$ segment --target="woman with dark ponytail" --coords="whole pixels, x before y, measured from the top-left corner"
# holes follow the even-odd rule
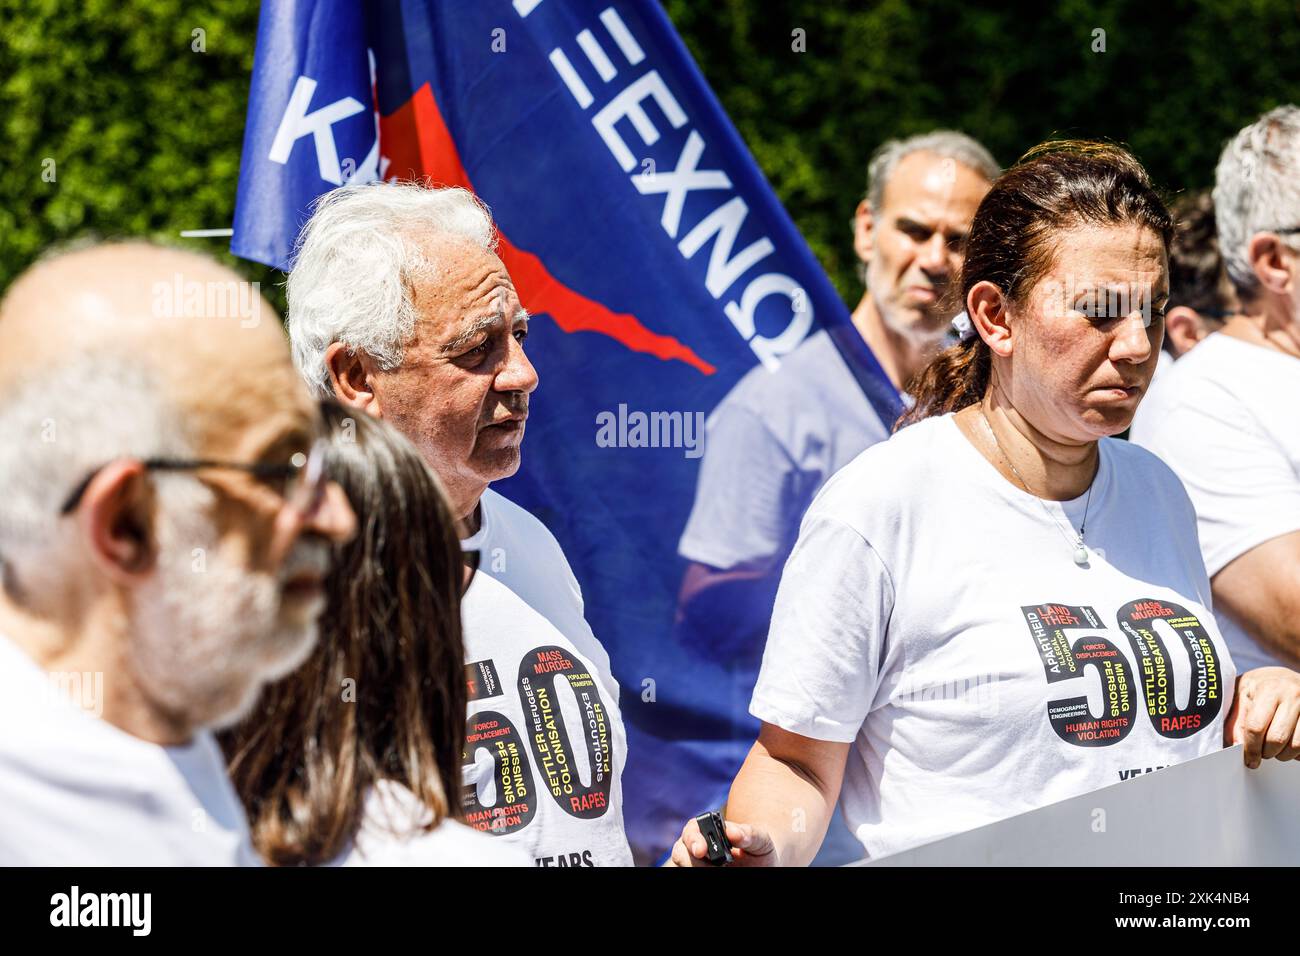
[[[870,858],[886,855],[1242,742],[1247,765],[1258,765],[1263,737],[1296,739],[1300,673],[1268,667],[1237,676],[1214,618],[1191,503],[1174,474],[1155,456],[1114,437],[1127,429],[1154,370],[1162,338],[1172,220],[1140,164],[1124,149],[1107,143],[1068,141],[1037,146],[997,181],[979,206],[967,239],[961,287],[971,327],[909,386],[915,402],[890,439],[869,449],[834,476],[811,505],[783,575],[751,712],[763,722],[759,738],[731,788],[726,825],[738,862],[754,865],[805,865],[816,853],[837,800]],[[707,853],[697,825],[690,822],[672,853],[677,865],[699,865]]]

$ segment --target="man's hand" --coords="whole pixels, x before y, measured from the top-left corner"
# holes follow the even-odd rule
[[[765,831],[753,825],[724,821],[726,835],[732,847],[733,866],[779,866],[774,843]],[[694,818],[685,825],[681,836],[673,848],[669,865],[679,867],[708,867],[713,866],[707,860],[707,844]]]
[[[1300,756],[1300,673],[1281,667],[1265,667],[1251,670],[1238,677],[1234,702],[1225,722],[1225,744],[1230,745],[1241,743],[1244,747],[1244,761],[1247,767],[1258,768],[1262,759],[1290,760]]]

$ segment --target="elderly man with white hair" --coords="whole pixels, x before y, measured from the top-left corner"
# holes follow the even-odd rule
[[[195,290],[236,288],[239,277],[204,257],[132,242],[74,251],[40,262],[17,279],[0,305],[0,372],[12,386],[0,411],[0,549],[0,865],[257,865],[244,816],[211,730],[241,719],[264,685],[298,666],[315,644],[331,545],[352,535],[355,517],[342,493],[324,472],[321,410],[298,381],[279,322],[255,320],[228,300],[198,314],[158,293],[178,283]]]
[[[464,809],[468,823],[525,849],[538,866],[628,865],[632,858],[623,828],[621,776],[626,756],[626,738],[607,654],[586,623],[580,588],[558,543],[541,522],[488,487],[518,470],[531,393],[539,380],[523,349],[529,318],[496,251],[496,230],[484,205],[462,188],[428,188],[414,183],[375,183],[339,188],[322,196],[302,234],[288,283],[289,332],[298,369],[316,393],[391,422],[414,443],[439,479],[462,526],[464,550],[481,556],[462,606],[470,700],[467,727]]]
[[[1239,132],[1222,151],[1213,192],[1220,249],[1240,303],[1240,311],[1175,365],[1147,400],[1159,411],[1135,421],[1132,438],[1159,454],[1181,477],[1196,507],[1200,542],[1221,627],[1239,671],[1273,665],[1300,668],[1300,367],[1300,108],[1289,104],[1270,111]]]

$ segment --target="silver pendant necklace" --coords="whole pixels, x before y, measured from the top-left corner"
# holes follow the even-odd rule
[[[1089,485],[1083,517],[1077,535],[1072,539],[1047,506],[1043,499],[1033,493],[1002,447],[981,404],[980,411],[985,427],[1002,457],[1021,484],[1025,491],[1037,500],[1049,519],[1066,538],[1073,548],[1073,558],[1075,565],[1082,567],[1088,566],[1089,552],[1085,543],[1086,523],[1092,490],[1094,482]]]

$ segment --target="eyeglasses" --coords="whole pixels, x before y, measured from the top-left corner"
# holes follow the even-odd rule
[[[264,481],[284,482],[283,497],[288,505],[304,516],[313,515],[321,504],[329,478],[325,462],[328,443],[324,437],[316,439],[308,453],[295,452],[287,463],[241,463],[212,460],[190,460],[159,457],[145,459],[141,463],[147,471],[194,471],[202,469],[222,469],[242,471]],[[92,471],[77,485],[64,502],[60,510],[60,515],[66,515],[76,510],[90,483],[106,467],[107,463]]]

